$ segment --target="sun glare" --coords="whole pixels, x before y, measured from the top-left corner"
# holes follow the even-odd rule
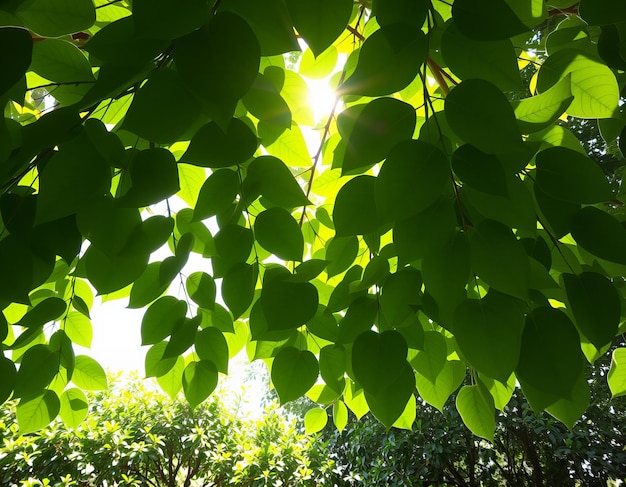
[[[313,111],[315,120],[318,123],[327,119],[331,112],[335,103],[336,97],[335,91],[331,88],[327,79],[318,80],[308,79],[307,82],[309,89],[309,103]]]

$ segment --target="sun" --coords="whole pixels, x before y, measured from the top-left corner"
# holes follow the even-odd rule
[[[328,79],[307,79],[307,83],[309,90],[309,103],[313,111],[314,118],[316,123],[325,121],[332,112],[336,102],[337,95],[334,89],[330,85]]]

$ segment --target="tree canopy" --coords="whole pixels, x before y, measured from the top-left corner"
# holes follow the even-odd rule
[[[91,346],[93,297],[127,300],[129,308],[147,308],[139,332],[147,351],[145,369],[172,396],[181,390],[192,407],[210,396],[232,357],[245,346],[249,357],[269,363],[272,382],[283,404],[305,394],[334,411],[336,424],[346,423],[348,408],[360,417],[369,410],[387,427],[413,424],[416,396],[440,410],[453,391],[462,421],[478,436],[493,439],[496,410],[503,409],[517,386],[535,411],[545,410],[569,426],[584,414],[590,396],[586,365],[602,356],[625,327],[626,217],[619,177],[614,185],[561,121],[573,118],[596,120],[609,151],[622,158],[626,120],[619,102],[626,83],[626,10],[619,0],[357,0],[10,0],[0,8],[0,100],[5,112],[0,127],[0,324],[0,400],[18,399],[17,419],[22,433],[42,428],[57,416],[74,425],[88,412],[85,391],[107,388],[105,372],[91,356],[75,353],[74,345]],[[317,117],[309,80],[327,80],[337,98],[330,112]],[[626,348],[616,349],[608,379],[614,397],[626,393]],[[309,153],[305,140],[318,136],[318,147]]]

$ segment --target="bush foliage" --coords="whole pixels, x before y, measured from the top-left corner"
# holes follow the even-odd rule
[[[112,390],[93,394],[88,419],[75,430],[68,428],[58,419],[39,433],[20,435],[15,418],[15,403],[6,402],[0,411],[0,484],[4,486],[35,486],[48,485],[57,487],[82,486],[171,487],[240,485],[245,486],[291,486],[328,485],[327,480],[332,474],[333,463],[327,456],[323,445],[297,428],[295,419],[287,419],[275,403],[271,403],[257,419],[248,418],[240,412],[226,408],[216,395],[193,410],[185,401],[173,400],[151,388],[143,381],[136,379],[129,382],[114,382]]]

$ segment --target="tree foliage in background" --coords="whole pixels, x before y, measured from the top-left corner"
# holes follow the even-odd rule
[[[626,404],[622,401],[611,401],[611,394],[604,379],[609,367],[608,360],[599,360],[591,370],[591,403],[582,420],[570,430],[547,414],[534,411],[517,390],[498,419],[493,443],[477,439],[465,427],[452,402],[448,400],[441,415],[432,406],[418,402],[417,419],[412,431],[392,429],[388,431],[370,415],[358,422],[353,415],[341,433],[330,427],[324,429],[321,436],[327,443],[327,451],[336,464],[336,471],[346,485],[420,486],[424,485],[475,486],[573,486],[581,485],[606,487],[626,478],[626,445],[622,426],[626,417]]]
[[[42,432],[21,436],[15,421],[15,403],[10,401],[2,405],[0,427],[0,482],[6,486],[32,487],[44,485],[55,487],[116,485],[130,487],[146,486],[171,487],[239,485],[244,486],[289,485],[293,486],[326,485],[333,474],[333,462],[328,459],[324,445],[296,428],[295,419],[286,419],[275,402],[270,404],[259,419],[246,418],[242,412],[229,408],[216,396],[194,409],[184,403],[147,388],[143,380],[115,377],[110,391],[94,393],[89,419],[73,431],[58,418]]]
[[[478,436],[494,439],[496,410],[504,408],[517,384],[535,411],[545,410],[571,427],[588,406],[590,394],[585,364],[597,360],[624,329],[623,297],[626,272],[626,235],[623,196],[560,121],[567,117],[596,122],[613,153],[624,152],[624,119],[619,105],[626,63],[626,11],[619,1],[407,0],[188,0],[184,5],[171,1],[11,0],[0,8],[1,55],[0,96],[5,115],[0,125],[0,334],[4,355],[0,360],[0,400],[18,399],[17,418],[22,433],[40,429],[58,415],[73,427],[88,413],[85,391],[108,387],[101,365],[73,347],[91,345],[93,290],[106,299],[126,299],[130,308],[147,308],[139,331],[147,350],[146,371],[171,395],[182,389],[192,407],[209,397],[233,355],[245,346],[250,358],[266,360],[282,404],[307,393],[324,406],[332,404],[337,425],[345,424],[348,408],[359,417],[369,411],[387,427],[412,425],[417,395],[439,410],[456,390],[456,406],[465,424]],[[339,98],[330,113],[316,119],[305,79],[327,79]],[[614,397],[626,393],[626,349],[616,349],[608,379]],[[319,146],[309,155],[303,134],[319,133]],[[309,46],[296,64],[300,41]],[[167,257],[150,257],[165,245]]]

